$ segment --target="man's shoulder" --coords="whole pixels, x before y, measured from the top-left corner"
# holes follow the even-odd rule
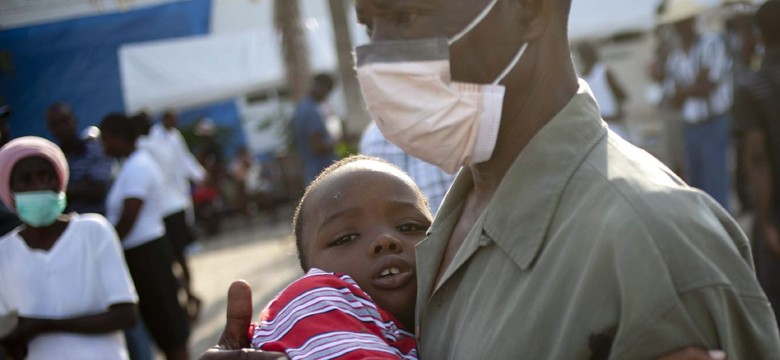
[[[590,187],[590,192],[568,194],[570,201],[578,205],[569,208],[595,207],[590,204],[609,204],[600,208],[602,212],[588,218],[589,223],[582,225],[600,231],[601,236],[588,237],[584,240],[612,251],[622,263],[630,267],[636,266],[634,262],[656,262],[665,267],[674,279],[678,291],[704,286],[728,285],[738,288],[745,294],[752,294],[756,291],[749,279],[752,273],[752,266],[748,240],[733,218],[714,200],[702,191],[689,187],[666,167],[642,150],[630,149],[615,149],[607,158],[597,157],[586,160],[587,164],[572,181],[586,183],[572,186],[579,190]],[[640,253],[635,249],[645,249]]]

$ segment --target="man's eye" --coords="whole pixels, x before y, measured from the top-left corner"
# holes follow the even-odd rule
[[[329,247],[339,246],[347,244],[356,239],[358,235],[356,234],[348,234],[350,235],[345,235],[337,238],[328,244]]]
[[[401,232],[408,232],[423,231],[421,232],[427,231],[428,227],[428,226],[423,225],[419,224],[411,223],[409,224],[403,224],[397,227],[397,230]]]

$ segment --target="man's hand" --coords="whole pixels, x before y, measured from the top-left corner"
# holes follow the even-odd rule
[[[256,351],[251,348],[247,334],[253,314],[251,288],[244,280],[239,280],[232,283],[228,291],[226,317],[226,325],[217,345],[213,347],[200,356],[201,360],[255,360],[288,359],[284,353]]]
[[[688,347],[661,357],[657,360],[726,360],[726,355],[723,351],[715,350],[708,350],[697,347]]]

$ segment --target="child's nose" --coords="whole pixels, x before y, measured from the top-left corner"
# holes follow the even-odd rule
[[[381,254],[385,252],[398,253],[402,252],[403,248],[401,242],[394,236],[390,234],[384,233],[378,236],[369,246],[369,252],[371,256],[376,256]]]

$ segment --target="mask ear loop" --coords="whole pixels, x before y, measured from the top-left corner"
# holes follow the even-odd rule
[[[528,45],[526,41],[521,47],[518,52],[510,63],[502,72],[494,82],[492,82],[492,85],[498,85],[508,74],[516,65],[522,57]]]
[[[491,0],[491,1],[473,21],[470,23],[462,30],[453,36],[448,40],[448,45],[452,45],[463,37],[476,27],[488,14],[494,7],[498,0]]]

